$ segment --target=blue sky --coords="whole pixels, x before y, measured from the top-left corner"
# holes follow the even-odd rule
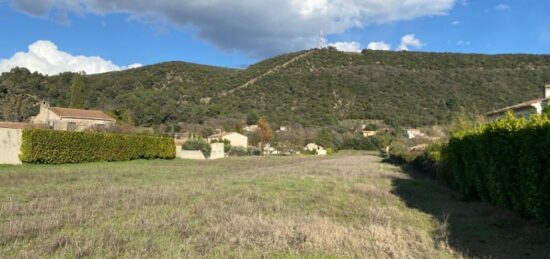
[[[374,0],[333,1],[329,0],[268,0],[251,2],[245,0],[175,1],[161,0],[155,1],[137,0],[133,1],[69,0],[0,0],[0,73],[16,65],[29,67],[42,73],[53,74],[66,70],[80,69],[93,73],[176,60],[220,66],[244,67],[264,58],[287,52],[316,47],[319,41],[319,31],[324,31],[325,44],[336,46],[342,50],[355,51],[369,47],[395,50],[402,47],[412,51],[483,53],[523,53],[546,54],[550,52],[550,2],[530,0],[517,1],[397,0],[378,1]],[[49,55],[56,55],[64,64],[56,64]],[[29,46],[34,45],[33,51],[29,51]]]

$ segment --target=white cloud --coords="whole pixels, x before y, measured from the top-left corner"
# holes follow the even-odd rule
[[[328,46],[331,46],[336,48],[337,50],[347,52],[361,52],[361,47],[360,43],[352,41],[350,42],[341,42],[329,43]]]
[[[404,36],[403,36],[401,40],[401,44],[399,46],[397,50],[402,51],[408,51],[410,47],[420,48],[424,46],[424,45],[420,40],[416,38],[415,34],[409,34]]]
[[[468,6],[469,4],[468,0],[458,0],[458,3],[462,6]]]
[[[511,7],[509,5],[505,4],[497,4],[499,5],[495,6],[495,10],[501,11],[505,11],[511,9]]]
[[[173,25],[178,28],[193,28],[198,37],[211,43],[224,50],[241,52],[256,56],[265,56],[317,46],[319,31],[323,30],[328,35],[339,34],[353,28],[360,28],[371,25],[413,19],[426,16],[445,15],[457,4],[459,0],[313,0],[265,0],[261,1],[239,0],[183,0],[179,1],[167,0],[109,0],[11,0],[14,6],[20,10],[34,16],[47,16],[56,12],[105,15],[123,13],[129,15],[131,19],[169,25]]]
[[[123,69],[130,69],[139,68],[143,66],[143,64],[139,63],[133,63],[135,64],[131,64],[126,67],[123,67]]]
[[[368,44],[367,49],[374,50],[383,50],[387,51],[391,49],[391,46],[388,44],[384,42],[372,42]]]
[[[461,46],[470,46],[471,44],[471,42],[470,41],[460,40],[456,43],[456,45]]]
[[[89,74],[101,73],[139,67],[143,65],[138,63],[127,66],[118,66],[109,61],[97,56],[74,56],[69,53],[58,50],[57,46],[53,42],[41,40],[34,43],[29,46],[28,52],[16,52],[11,58],[5,59],[0,59],[0,72],[6,72],[15,67],[25,67],[31,71],[49,75],[55,75],[64,72],[78,72],[83,71]]]
[[[454,21],[451,23],[451,25],[456,26],[460,24],[460,21],[456,21],[458,20]]]

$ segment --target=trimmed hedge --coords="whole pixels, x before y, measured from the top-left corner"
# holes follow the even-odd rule
[[[550,223],[550,115],[533,115],[529,119],[521,118],[516,118],[510,113],[504,118],[479,127],[455,133],[449,143],[448,148],[448,160],[456,186],[468,198],[480,198],[498,206],[516,212],[525,217],[534,218],[545,223]]]
[[[121,161],[137,159],[173,159],[175,156],[175,144],[172,138],[151,135],[129,134],[102,133],[98,132],[76,132],[58,131],[43,129],[24,129],[22,136],[22,142],[20,158],[22,162],[33,163],[54,164],[92,162],[101,161]]]

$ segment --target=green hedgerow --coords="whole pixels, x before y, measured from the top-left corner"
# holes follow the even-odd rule
[[[547,114],[539,115],[533,115],[528,119],[522,117],[518,118],[509,113],[506,117],[484,125],[460,131],[454,133],[449,143],[447,151],[447,157],[455,184],[466,197],[473,198],[480,198],[500,207],[512,210],[524,216],[534,218],[545,223],[550,223],[550,151],[550,118]]]
[[[120,161],[136,159],[173,159],[175,156],[175,145],[173,139],[154,135],[134,134],[121,134],[98,132],[79,132],[57,131],[45,129],[25,129],[23,132],[20,158],[22,162],[31,163],[56,164],[69,163],[95,162],[100,161]]]

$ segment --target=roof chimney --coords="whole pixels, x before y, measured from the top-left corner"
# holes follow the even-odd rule
[[[550,85],[545,85],[544,90],[545,88],[545,93],[544,98],[547,99],[545,98],[550,98]]]

